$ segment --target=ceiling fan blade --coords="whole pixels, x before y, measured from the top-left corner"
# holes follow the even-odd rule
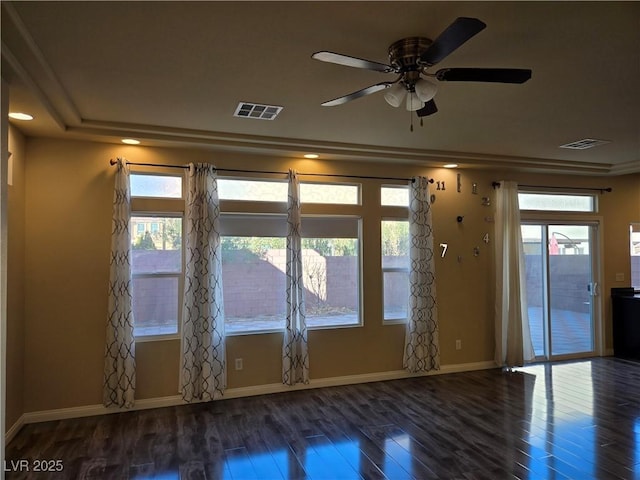
[[[372,94],[379,91],[390,87],[395,82],[381,82],[383,83],[376,84],[357,91],[341,97],[325,102],[320,105],[325,106],[334,106],[341,105],[348,102],[364,96]]]
[[[432,99],[425,103],[424,107],[423,107],[416,112],[418,117],[424,117],[436,113],[438,110],[436,106],[435,101]]]
[[[477,34],[485,28],[486,24],[478,19],[465,17],[459,17],[443,31],[421,56],[420,60],[429,66],[434,65],[442,60],[458,48],[468,40]]]
[[[312,54],[312,58],[320,61],[342,65],[350,67],[372,70],[386,73],[395,72],[396,70],[392,67],[388,65],[368,60],[336,53],[327,51],[320,51]]]
[[[437,71],[435,75],[438,80],[443,81],[489,82],[523,84],[531,78],[532,71],[528,69],[492,68],[448,68]]]

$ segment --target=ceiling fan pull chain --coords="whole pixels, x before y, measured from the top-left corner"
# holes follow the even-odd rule
[[[413,116],[411,111],[410,114],[410,132],[413,132],[414,131],[413,124]]]

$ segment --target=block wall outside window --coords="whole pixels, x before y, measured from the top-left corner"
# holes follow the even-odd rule
[[[138,225],[151,226],[149,230],[132,235],[132,260],[134,331],[136,337],[177,334],[179,324],[181,289],[183,276],[182,259],[182,217],[163,217],[131,216],[131,232],[139,232]],[[158,226],[155,230],[152,225]]]
[[[383,278],[383,295],[384,321],[393,321],[406,320],[409,295],[409,225],[407,220],[382,220],[381,225],[381,232],[382,254],[381,262]]]

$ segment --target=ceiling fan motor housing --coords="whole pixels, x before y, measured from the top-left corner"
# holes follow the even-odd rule
[[[420,57],[433,42],[429,39],[424,37],[408,37],[395,42],[390,46],[388,51],[390,64],[400,72],[405,72],[411,70],[418,70],[422,67],[418,64]]]
[[[418,79],[423,66],[418,63],[421,56],[432,43],[432,40],[424,37],[408,37],[395,42],[388,48],[390,65],[394,67],[398,73],[402,74],[402,80],[409,91],[412,91]]]

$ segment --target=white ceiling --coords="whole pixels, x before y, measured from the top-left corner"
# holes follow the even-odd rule
[[[27,135],[117,141],[124,136],[138,138],[148,145],[177,145],[292,155],[313,151],[327,158],[371,159],[389,162],[414,162],[437,166],[454,159],[463,166],[511,168],[600,175],[640,172],[640,2],[237,2],[2,2],[2,76],[10,83],[10,109],[34,113],[36,121],[13,123]],[[533,69],[532,79],[523,85],[441,82],[435,99],[440,111],[424,119],[422,128],[414,114],[414,132],[409,131],[411,116],[406,110],[389,107],[380,92],[337,107],[322,107],[320,103],[379,82],[394,80],[396,76],[315,61],[309,56],[317,50],[328,50],[386,63],[388,45],[407,36],[436,37],[458,16],[480,18],[488,27],[445,59],[437,67],[505,67]],[[232,117],[240,100],[285,107],[275,121],[264,121]],[[577,151],[558,148],[562,144],[586,138],[608,140],[607,145]]]

